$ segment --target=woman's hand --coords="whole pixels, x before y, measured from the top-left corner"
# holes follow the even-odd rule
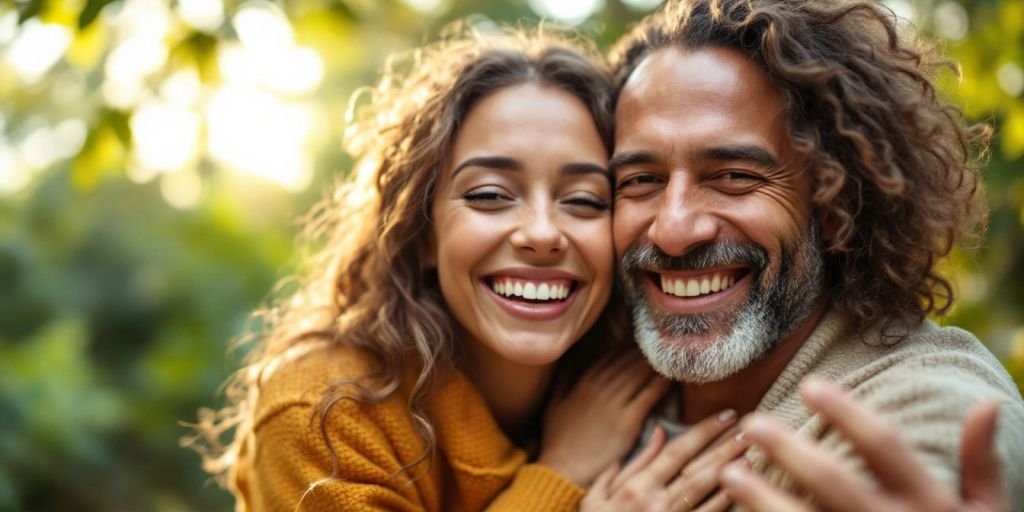
[[[1000,478],[1000,461],[993,446],[1000,403],[994,401],[981,403],[969,413],[962,433],[961,456],[961,488],[959,492],[936,480],[918,460],[912,449],[900,436],[896,429],[875,412],[860,404],[834,384],[813,379],[802,386],[801,393],[807,405],[852,442],[877,480],[878,486],[870,485],[841,465],[837,459],[823,452],[811,441],[798,437],[781,424],[765,416],[755,416],[744,422],[744,429],[751,442],[762,448],[773,461],[788,472],[816,503],[827,510],[844,511],[915,511],[919,510],[993,512],[1010,511],[1010,503]],[[812,506],[792,494],[772,487],[742,464],[733,464],[722,472],[722,486],[735,501],[754,511],[810,511]]]
[[[556,393],[545,414],[541,450],[538,462],[554,469],[581,487],[589,487],[601,471],[625,456],[635,443],[648,412],[670,386],[669,381],[657,375],[639,352],[631,351],[624,354],[604,358],[587,371],[571,391],[564,394]]]
[[[725,510],[732,503],[722,491],[713,494],[718,484],[718,475],[722,467],[743,454],[748,446],[745,437],[728,430],[737,421],[734,411],[725,411],[716,416],[705,419],[666,444],[664,430],[657,428],[650,442],[639,455],[619,472],[617,464],[602,473],[581,503],[580,510],[589,512],[629,510],[676,511],[688,512],[694,510],[705,512]]]

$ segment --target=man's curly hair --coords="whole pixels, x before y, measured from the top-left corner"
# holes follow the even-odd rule
[[[713,46],[737,50],[748,56],[782,92],[792,145],[806,160],[812,183],[812,201],[828,231],[826,261],[834,305],[849,313],[859,327],[881,326],[887,334],[903,337],[887,329],[905,321],[921,320],[926,314],[945,314],[952,305],[954,292],[951,282],[937,271],[936,264],[959,242],[979,239],[987,217],[979,171],[991,131],[987,125],[966,126],[961,111],[942,98],[935,84],[936,73],[942,68],[957,69],[910,33],[901,32],[901,21],[889,10],[870,1],[805,0],[673,0],[640,23],[611,53],[619,92],[634,69],[650,54],[667,47],[689,50]]]

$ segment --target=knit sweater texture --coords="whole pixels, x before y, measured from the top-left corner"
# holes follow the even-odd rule
[[[983,399],[1001,399],[997,446],[1001,457],[1005,488],[1009,491],[1015,510],[1024,508],[1024,404],[1017,388],[999,361],[970,333],[955,327],[940,327],[928,320],[911,328],[908,337],[889,345],[877,330],[860,336],[854,324],[841,314],[834,311],[827,314],[761,400],[757,409],[786,423],[800,435],[819,440],[824,449],[841,457],[848,466],[865,477],[869,475],[852,446],[805,407],[798,394],[798,384],[806,377],[813,375],[847,386],[858,400],[882,415],[896,427],[898,432],[912,447],[931,472],[954,489],[959,489],[959,448],[961,431],[966,413]],[[788,475],[768,462],[761,452],[748,455],[755,470],[762,472],[770,482],[792,490],[793,484]]]
[[[426,396],[425,409],[436,434],[436,448],[430,457],[408,404],[413,388],[408,378],[395,393],[380,403],[369,405],[349,399],[339,400],[327,414],[325,430],[337,457],[336,471],[320,428],[319,403],[331,385],[341,380],[362,377],[371,366],[369,357],[353,348],[320,349],[282,365],[261,384],[251,431],[242,443],[230,480],[238,511],[477,511],[575,510],[585,491],[545,466],[528,462],[525,452],[512,444],[500,429],[477,389],[459,372],[443,380]]]

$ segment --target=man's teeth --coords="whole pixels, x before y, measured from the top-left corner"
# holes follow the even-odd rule
[[[722,291],[733,285],[735,281],[735,276],[730,274],[726,275],[720,274],[715,274],[711,276],[703,276],[691,278],[677,278],[661,275],[661,288],[664,293],[681,297],[694,297]]]
[[[491,288],[495,293],[508,297],[514,296],[529,300],[564,300],[569,296],[571,282],[567,280],[543,281],[531,281],[516,279],[494,279],[491,283]]]

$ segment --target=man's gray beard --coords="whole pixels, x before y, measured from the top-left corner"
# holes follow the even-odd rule
[[[744,245],[727,242],[714,242],[680,258],[672,258],[651,245],[631,249],[623,256],[622,273],[627,299],[632,305],[635,336],[642,351],[656,371],[673,380],[699,384],[722,380],[748,367],[804,323],[818,302],[824,283],[824,261],[816,223],[812,221],[805,236],[783,249],[775,277],[767,275],[768,257],[763,248],[750,244]],[[717,312],[690,314],[676,314],[652,310],[643,288],[644,270],[702,268],[721,266],[739,262],[749,265],[754,279],[748,297],[737,313]],[[703,340],[698,345],[681,339],[688,336],[710,335],[715,326],[722,331],[714,340]],[[658,261],[666,264],[649,266]]]

